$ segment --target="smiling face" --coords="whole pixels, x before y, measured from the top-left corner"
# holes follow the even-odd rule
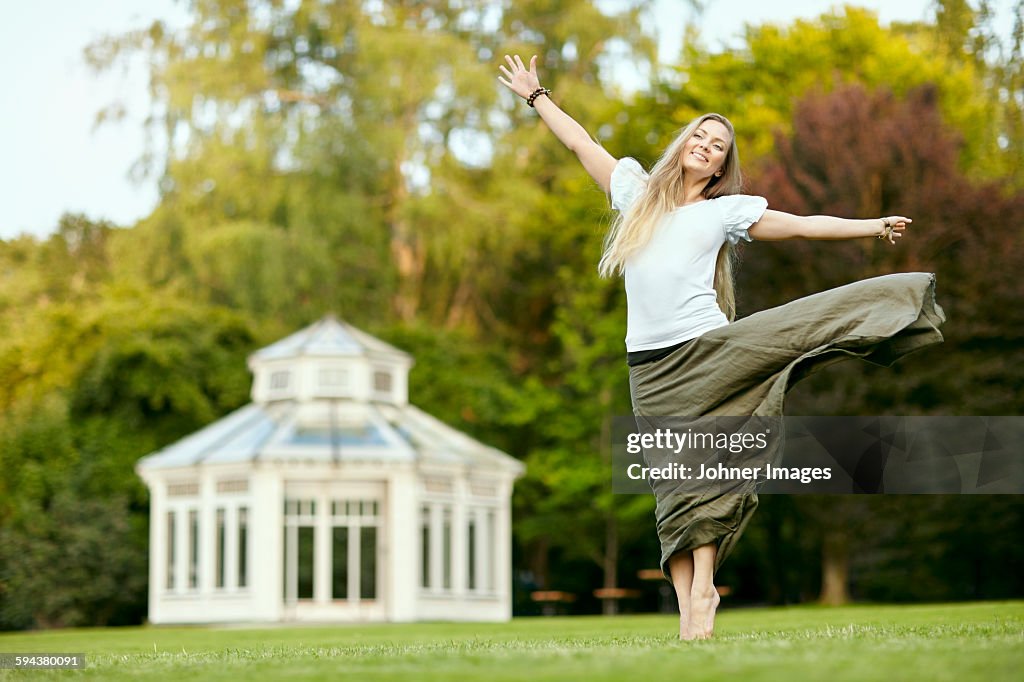
[[[687,173],[693,173],[700,179],[709,178],[716,174],[722,167],[726,159],[728,151],[732,142],[731,135],[727,127],[719,121],[712,119],[707,119],[701,122],[693,134],[685,143],[682,151],[683,157],[682,162],[684,169]]]

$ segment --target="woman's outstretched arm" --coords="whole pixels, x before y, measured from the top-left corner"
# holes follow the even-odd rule
[[[585,169],[603,189],[606,194],[609,190],[611,174],[618,160],[595,141],[580,124],[562,110],[547,95],[541,95],[534,100],[534,106],[542,119],[549,128],[564,145],[576,154]],[[506,54],[505,59],[508,64],[508,68],[504,65],[498,66],[506,78],[499,77],[498,80],[516,94],[525,99],[541,87],[536,70],[536,54],[531,58],[528,70],[518,55],[511,57]]]
[[[892,243],[903,235],[912,219],[901,216],[893,216],[871,219],[848,219],[829,216],[799,216],[775,210],[766,210],[761,218],[749,228],[748,233],[752,239],[769,241],[795,239],[837,240],[870,237],[885,237]]]

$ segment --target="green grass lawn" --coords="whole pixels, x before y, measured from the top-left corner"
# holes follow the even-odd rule
[[[899,606],[804,607],[719,610],[714,641],[680,642],[675,639],[676,617],[660,615],[524,618],[503,624],[465,624],[437,623],[258,628],[174,627],[111,628],[0,634],[0,652],[58,652],[87,654],[86,671],[0,671],[0,679],[43,679],[75,677],[106,680],[166,679],[171,680],[400,680],[404,682],[471,680],[501,681],[626,680],[734,680],[738,682],[816,680],[923,680],[927,682],[978,680],[989,682],[1020,679],[1024,670],[1024,602],[990,602],[982,603]]]

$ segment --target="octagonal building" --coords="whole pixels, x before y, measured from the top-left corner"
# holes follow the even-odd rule
[[[407,354],[331,316],[252,354],[247,362],[254,376],[250,404],[139,461],[137,471],[151,491],[149,617],[151,623],[412,621],[417,620],[508,620],[511,615],[511,495],[514,480],[524,472],[523,463],[450,427],[408,403],[407,377],[414,360]]]

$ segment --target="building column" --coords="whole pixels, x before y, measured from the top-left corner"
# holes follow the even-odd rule
[[[189,512],[190,506],[180,503],[170,507],[174,512],[174,562],[175,584],[173,593],[178,595],[187,593],[189,589],[188,585],[189,579]]]
[[[498,488],[500,502],[496,512],[496,564],[495,568],[496,592],[501,604],[502,617],[506,620],[511,619],[512,608],[511,597],[512,588],[511,563],[511,482],[503,482]]]
[[[161,605],[162,594],[166,591],[167,575],[166,569],[167,557],[166,483],[162,479],[146,480],[150,494],[150,526],[149,530],[150,548],[149,582],[148,591],[148,619],[150,623],[161,623],[163,617]]]
[[[464,476],[458,476],[454,481],[455,486],[452,513],[452,544],[451,548],[452,574],[452,591],[458,602],[468,593],[468,549],[467,528],[468,518],[467,514],[468,482]]]
[[[283,482],[277,467],[260,463],[252,470],[250,479],[249,542],[252,547],[249,569],[249,590],[252,596],[252,619],[262,621],[280,621],[283,614],[283,560],[284,554],[283,539]]]
[[[429,593],[442,593],[444,589],[444,564],[443,505],[431,501],[429,505],[429,531],[430,545],[427,549],[429,558]]]
[[[215,580],[215,552],[216,548],[215,525],[216,484],[214,478],[210,472],[201,467],[199,471],[198,527],[198,591],[201,598],[206,599],[212,593]]]
[[[313,558],[314,584],[313,602],[318,604],[327,605],[331,600],[332,579],[331,552],[331,514],[330,506],[332,499],[326,481],[316,487],[318,491],[314,498],[316,502],[316,512],[314,516],[314,554]]]
[[[488,574],[493,558],[488,556],[488,548],[492,546],[492,539],[487,535],[486,514],[480,507],[474,507],[471,511],[474,528],[474,545],[475,553],[473,557],[475,580],[474,591],[482,593],[488,590],[491,579]]]
[[[235,500],[231,505],[224,505],[225,511],[225,533],[224,566],[225,576],[224,589],[229,593],[236,593],[238,589],[238,571],[240,558],[238,554],[239,550],[238,535],[239,530],[238,523],[239,516],[238,511],[240,506],[246,505]],[[253,567],[249,566],[249,571]]]
[[[386,618],[391,621],[404,622],[416,620],[421,568],[420,549],[421,535],[420,504],[415,475],[411,469],[404,467],[388,476],[384,496],[380,508],[382,512],[381,527],[384,536],[381,554],[383,583],[380,587],[380,594],[385,600]]]

